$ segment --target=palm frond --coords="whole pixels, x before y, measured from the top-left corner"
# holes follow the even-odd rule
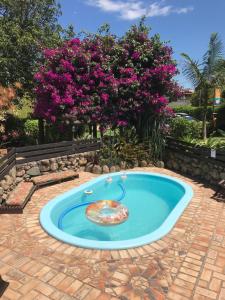
[[[198,61],[191,59],[189,55],[184,53],[181,53],[181,56],[185,59],[183,67],[183,73],[191,82],[195,88],[201,85],[202,79],[203,79],[201,70],[201,66],[198,62]]]
[[[212,76],[211,77],[211,84],[216,85],[214,86],[220,87],[225,85],[225,60],[223,59],[219,59],[221,60],[218,60],[214,67]]]
[[[203,62],[205,66],[204,69],[204,73],[208,78],[209,82],[211,79],[211,77],[218,62],[219,61],[223,58],[223,45],[222,41],[219,36],[218,33],[212,33],[210,38],[208,50],[207,51],[203,57]]]

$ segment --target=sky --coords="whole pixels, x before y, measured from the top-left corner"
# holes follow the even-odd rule
[[[180,54],[183,52],[200,61],[207,48],[211,32],[218,32],[225,46],[225,0],[59,0],[63,14],[60,18],[60,23],[65,27],[72,23],[77,33],[83,30],[94,33],[102,24],[106,23],[110,24],[112,33],[121,36],[127,31],[132,24],[138,23],[142,16],[146,14],[146,24],[152,28],[150,35],[159,33],[163,41],[168,41],[173,48],[174,52],[174,57],[177,61],[180,73],[177,77],[178,82],[183,86],[190,89],[191,85],[182,74],[182,58]]]

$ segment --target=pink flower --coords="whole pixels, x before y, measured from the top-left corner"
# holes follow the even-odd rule
[[[75,45],[80,46],[81,44],[81,42],[79,38],[75,38],[69,41],[70,46],[71,45]]]
[[[56,122],[56,116],[52,115],[50,117],[51,122],[54,123]]]
[[[139,59],[141,55],[138,51],[134,51],[132,55],[132,59],[137,60]]]
[[[41,73],[37,73],[34,75],[34,79],[37,81],[41,81],[42,80],[42,76]]]
[[[132,75],[134,73],[134,69],[132,68],[128,68],[130,67],[126,68],[122,68],[120,69],[120,73],[126,75]]]
[[[124,127],[128,125],[128,122],[123,120],[118,120],[117,123],[118,126]]]
[[[51,59],[57,54],[57,50],[55,49],[45,49],[43,52],[46,59]]]
[[[74,103],[74,99],[73,101],[72,97],[67,97],[63,99],[63,103],[69,105],[73,105]]]
[[[18,138],[19,136],[19,132],[15,130],[14,129],[11,133],[11,136],[14,138]]]
[[[104,92],[101,96],[101,98],[106,105],[109,99],[109,95],[105,93]]]
[[[1,137],[3,142],[7,141],[8,137],[7,135],[3,134]]]
[[[72,72],[74,71],[74,67],[72,63],[64,59],[61,59],[60,62],[61,67],[66,71],[70,71]]]

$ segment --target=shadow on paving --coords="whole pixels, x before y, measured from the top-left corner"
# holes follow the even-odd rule
[[[193,180],[193,182],[202,186],[202,187],[211,189],[215,192],[214,193],[210,198],[215,200],[218,202],[225,202],[225,189],[223,189],[219,186],[219,182],[218,181],[218,185],[214,184],[211,184],[205,180],[199,177],[188,174],[178,170],[173,170],[168,168],[169,170],[174,171],[179,174],[183,176],[192,180]]]
[[[4,281],[1,277],[0,275],[0,297],[4,296],[3,295],[3,294],[7,288],[9,284],[9,283]]]

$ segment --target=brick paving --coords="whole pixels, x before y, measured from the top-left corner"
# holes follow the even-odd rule
[[[225,300],[225,203],[216,201],[213,197],[214,191],[203,185],[166,169],[150,168],[141,168],[143,170],[171,175],[180,178],[190,184],[194,191],[194,196],[191,202],[171,232],[162,239],[154,243],[141,247],[127,250],[107,251],[84,249],[62,243],[47,235],[39,225],[39,214],[42,207],[55,196],[83,183],[95,177],[93,174],[81,172],[79,179],[44,188],[35,192],[25,209],[23,215],[1,215],[0,236],[0,273],[5,281],[9,281],[9,286],[2,298],[4,300],[30,299],[43,300],[47,299],[58,300],[68,300],[72,299],[83,300],[148,300],[180,300],[192,299],[196,300],[209,299]]]

